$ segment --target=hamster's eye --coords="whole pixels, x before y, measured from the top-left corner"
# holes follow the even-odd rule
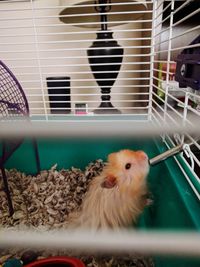
[[[126,171],[127,170],[131,168],[131,163],[127,163],[125,166]]]

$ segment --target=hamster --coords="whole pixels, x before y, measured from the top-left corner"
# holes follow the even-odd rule
[[[138,217],[142,212],[146,204],[146,196],[148,192],[146,180],[149,170],[148,156],[142,151],[121,150],[120,152],[113,153],[108,156],[108,162],[100,175],[94,178],[91,182],[88,190],[81,206],[80,211],[71,214],[70,223],[74,227],[83,227],[83,228],[96,230],[104,228],[113,228],[111,229],[126,227],[134,222],[135,224]]]

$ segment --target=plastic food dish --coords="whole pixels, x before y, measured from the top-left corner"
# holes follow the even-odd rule
[[[27,265],[24,266],[28,267],[85,267],[84,263],[78,259],[70,257],[63,257],[59,256],[61,257],[52,257],[35,261]]]

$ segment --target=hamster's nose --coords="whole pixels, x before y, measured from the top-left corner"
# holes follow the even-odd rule
[[[140,160],[148,160],[148,158],[147,154],[143,151],[138,151],[137,154],[138,152],[138,156]]]

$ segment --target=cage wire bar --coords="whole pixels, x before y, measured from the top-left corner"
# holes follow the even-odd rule
[[[185,23],[195,15],[200,13],[200,8],[183,17],[184,18],[177,17],[175,22],[176,15],[189,5],[192,1],[179,1],[180,3],[178,7],[174,6],[178,1],[171,0],[173,1],[157,1],[157,12],[155,12],[155,21],[157,21],[155,33],[151,36],[154,40],[154,46],[155,52],[154,56],[153,77],[151,77],[153,82],[152,101],[152,122],[161,126],[169,123],[175,126],[180,125],[186,126],[187,125],[192,127],[193,123],[191,119],[193,115],[199,118],[199,99],[200,101],[199,92],[189,88],[180,88],[178,83],[174,79],[174,73],[171,69],[172,64],[176,64],[176,57],[183,49],[191,47],[200,47],[200,44],[190,45],[191,39],[187,38],[182,42],[177,41],[180,37],[189,36],[193,39],[200,34],[200,29],[199,25],[189,24],[192,27],[188,30],[184,23]],[[162,134],[162,139],[168,149],[179,144],[184,144],[184,150],[181,154],[181,159],[189,168],[195,178],[195,183],[199,184],[199,168],[200,164],[199,151],[199,135],[197,131],[196,136],[188,134]],[[178,159],[175,157],[177,163],[181,169],[184,175],[199,200],[200,198],[200,194],[191,180],[186,173]],[[168,16],[165,19],[162,12],[170,9]],[[165,64],[165,69],[161,68]],[[165,7],[163,3],[167,3]],[[199,24],[197,20],[195,24]]]
[[[95,25],[100,27],[100,22],[75,22],[66,24],[59,22],[59,13],[63,8],[71,8],[73,5],[59,6],[59,1],[55,1],[39,3],[39,1],[27,1],[20,5],[20,1],[14,5],[6,5],[9,1],[1,3],[0,33],[0,54],[2,59],[12,70],[19,80],[25,90],[30,106],[30,111],[32,119],[48,120],[49,118],[54,116],[51,112],[48,90],[46,83],[46,78],[50,76],[70,76],[71,88],[70,94],[52,95],[50,96],[71,96],[71,101],[63,100],[63,103],[70,103],[72,108],[66,108],[72,113],[59,115],[66,117],[74,116],[76,103],[87,103],[90,114],[99,105],[101,93],[89,66],[88,57],[86,53],[92,43],[96,37],[97,30],[89,27]],[[111,3],[111,7],[130,6],[130,10],[126,11],[106,12],[114,17],[109,21],[110,28],[114,33],[115,39],[124,49],[123,61],[119,74],[111,91],[112,102],[118,109],[122,111],[122,115],[136,115],[148,117],[148,106],[150,73],[151,41],[152,15],[153,1],[150,0],[146,1],[126,1],[119,3]],[[84,13],[79,15],[79,17],[89,16],[94,18],[100,16],[95,10],[91,13],[87,13],[87,7],[96,6],[91,1],[91,4],[81,4],[77,6],[84,8]],[[134,11],[135,5],[148,5],[146,9]],[[67,14],[60,17],[74,18],[78,14]],[[115,18],[116,15],[123,15],[124,20],[120,20],[120,24]],[[136,19],[131,18],[136,14],[142,14]],[[59,91],[60,87],[53,87]],[[105,78],[100,80],[104,81],[109,80]],[[56,100],[50,103],[57,104]],[[149,68],[143,68],[146,64]],[[54,109],[59,111],[59,107]],[[104,65],[99,63],[95,65]],[[73,7],[77,8],[76,4]],[[86,26],[90,28],[83,28]]]
[[[112,122],[115,128],[117,123],[123,122],[124,130],[130,131],[130,122],[134,129],[135,122],[148,123],[150,135],[153,126],[160,126],[161,138],[168,149],[184,143],[184,150],[178,157],[174,157],[185,178],[199,200],[200,194],[195,184],[200,184],[199,174],[200,166],[199,152],[200,148],[198,129],[193,133],[189,131],[184,134],[180,131],[180,127],[193,128],[198,126],[200,98],[199,92],[188,88],[180,88],[178,83],[174,79],[174,70],[170,67],[176,63],[176,57],[184,48],[200,47],[200,44],[189,45],[190,41],[200,32],[200,25],[190,24],[189,28],[185,27],[188,21],[200,13],[200,8],[183,17],[178,16],[192,1],[156,0],[116,3],[111,3],[111,6],[147,4],[147,10],[138,12],[144,15],[136,20],[131,19],[132,11],[127,12],[128,19],[121,21],[124,25],[116,26],[119,22],[114,20],[109,22],[114,33],[115,38],[125,51],[122,66],[118,77],[112,89],[112,103],[123,112],[120,116],[102,114],[102,120],[91,112],[97,107],[100,100],[100,89],[97,85],[90,69],[86,52],[91,44],[95,39],[97,30],[92,28],[84,28],[80,26],[90,26],[91,22],[87,23],[82,22],[63,24],[58,22],[58,14],[63,9],[72,5],[60,6],[56,4],[44,2],[39,6],[36,1],[17,1],[15,6],[10,5],[11,1],[0,2],[0,57],[11,69],[18,78],[24,89],[30,105],[31,118],[33,122],[30,131],[34,129],[34,122],[45,122],[45,135],[52,136],[55,131],[48,131],[48,123],[57,122],[67,122],[68,118],[72,124],[84,123],[81,117],[75,115],[75,103],[87,103],[90,112],[84,119],[86,124],[94,121],[100,128],[102,124]],[[132,243],[126,235],[121,238],[118,244],[125,249],[136,249],[136,244],[140,243],[139,252],[151,252],[151,247],[156,248],[158,253],[167,252],[172,254],[185,253],[192,255],[200,255],[198,237],[193,235],[189,236],[191,243],[182,241],[182,237],[173,235],[172,243],[162,244],[158,241],[166,240],[167,236],[148,235],[146,240],[132,234]],[[50,108],[46,80],[47,76],[70,75],[71,87],[71,114],[60,114],[55,120]],[[195,180],[191,180],[183,166],[183,162],[190,170]],[[6,135],[11,128],[2,126],[0,136]],[[110,236],[111,243],[107,246],[112,250],[115,238]],[[83,245],[83,238],[80,237],[76,244],[77,247]],[[61,132],[68,129],[64,126],[55,126]],[[129,240],[129,246],[123,246],[124,242]],[[33,236],[32,240],[34,244],[38,243]],[[87,9],[90,5],[79,5]],[[99,16],[95,12],[88,16]],[[167,126],[171,127],[171,131],[167,132]],[[99,22],[93,22],[92,25],[99,25]],[[30,235],[24,242],[32,239]],[[90,239],[89,246],[94,245]],[[173,245],[177,239],[178,246]],[[95,243],[98,250],[101,246]],[[180,38],[186,38],[179,43]],[[69,94],[59,94],[64,97]],[[115,12],[116,15],[124,12]],[[17,236],[14,242],[18,243]],[[42,130],[38,127],[36,132]],[[166,129],[166,134],[161,129]],[[10,242],[8,237],[5,242]],[[179,1],[179,7],[175,6]],[[182,248],[181,244],[187,246]],[[70,17],[74,15],[64,15]]]

